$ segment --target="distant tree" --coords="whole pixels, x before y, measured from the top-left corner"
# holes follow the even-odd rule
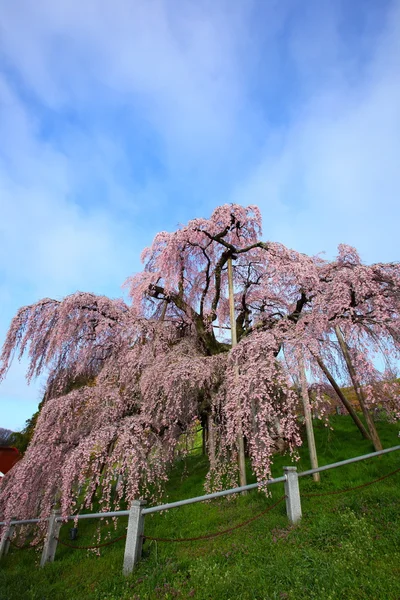
[[[25,426],[21,431],[13,432],[12,433],[9,439],[10,444],[18,449],[21,455],[25,453],[33,436],[39,414],[41,409],[43,405],[43,401],[39,403],[38,410],[25,422]]]
[[[4,428],[0,428],[0,446],[8,446],[11,438],[12,438],[13,434],[14,433],[10,430]]]

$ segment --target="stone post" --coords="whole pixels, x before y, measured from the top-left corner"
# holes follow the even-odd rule
[[[293,524],[297,523],[301,518],[302,514],[301,509],[300,494],[298,480],[297,467],[284,467],[284,473],[286,480],[284,485],[286,497],[286,508],[289,521]]]
[[[8,553],[10,545],[10,540],[15,530],[15,525],[12,524],[7,527],[6,525],[5,527],[0,542],[0,559]]]
[[[41,567],[44,567],[47,562],[53,562],[54,560],[58,542],[57,540],[62,523],[56,520],[61,514],[61,510],[53,510],[49,519],[48,524],[48,528],[46,537],[42,553],[40,564]]]
[[[123,573],[125,576],[130,574],[141,557],[143,541],[144,523],[144,515],[142,514],[143,508],[146,504],[146,500],[138,500],[133,502],[130,509],[127,533],[124,558]]]

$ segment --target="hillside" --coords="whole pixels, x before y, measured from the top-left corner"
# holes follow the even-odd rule
[[[308,478],[301,479],[303,518],[299,526],[289,528],[283,502],[265,515],[247,526],[215,539],[184,543],[144,542],[144,558],[132,576],[126,579],[121,574],[124,546],[123,540],[101,550],[101,557],[59,545],[55,562],[42,570],[37,567],[38,556],[34,550],[11,549],[0,568],[0,600],[134,600],[186,598],[223,600],[246,599],[361,599],[368,598],[392,600],[400,598],[400,508],[399,495],[400,473],[368,487],[343,494],[306,498],[306,493],[335,491],[369,482],[396,469],[399,464],[399,453],[395,453],[323,473],[320,486]],[[231,527],[258,514],[283,495],[283,485],[271,486],[272,498],[266,498],[262,493],[252,492],[238,498],[193,505],[146,517],[145,534],[165,538],[195,537]],[[331,419],[333,431],[317,421],[315,425],[320,464],[326,464],[372,451],[370,444],[361,438],[348,417],[335,416]],[[168,501],[176,500],[202,494],[207,461],[199,453],[176,463],[168,488]],[[398,427],[387,423],[377,423],[384,447],[398,444]],[[84,520],[79,526],[79,545],[93,544],[97,524]],[[273,476],[282,475],[282,466],[289,463],[288,457],[276,457]],[[297,464],[299,472],[309,468],[306,445]],[[117,531],[111,530],[111,539],[123,533],[127,520],[120,518]],[[60,538],[68,540],[67,526],[63,526]]]

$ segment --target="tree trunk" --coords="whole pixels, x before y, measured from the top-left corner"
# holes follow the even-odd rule
[[[208,450],[210,466],[212,468],[214,468],[216,463],[216,452],[215,433],[213,419],[211,414],[208,414],[207,417],[208,441]]]
[[[203,456],[206,455],[207,451],[207,420],[203,418],[202,419],[202,454]]]
[[[304,363],[301,356],[299,359],[299,370],[300,378],[304,413],[307,437],[311,464],[311,468],[314,469],[318,468],[318,462],[315,442],[312,419],[309,395]],[[320,482],[320,473],[313,473],[313,480],[316,482]]]
[[[337,325],[335,328],[336,335],[344,357],[356,394],[363,412],[374,447],[376,451],[382,450],[383,448],[377,431],[371,415],[367,407],[363,390],[358,382],[357,377],[347,344],[339,327]]]
[[[236,323],[234,305],[233,275],[232,262],[232,258],[229,256],[228,263],[228,278],[229,296],[230,314],[231,334],[232,348],[236,346],[237,342]],[[240,486],[245,486],[247,483],[245,463],[245,452],[243,436],[240,425],[237,442],[238,442],[238,456],[239,476]],[[238,369],[235,376],[238,377]]]
[[[347,410],[358,428],[365,439],[371,440],[371,437],[351,404],[344,395],[342,391],[337,383],[326,366],[319,357],[314,356],[318,364],[331,384],[340,400]]]

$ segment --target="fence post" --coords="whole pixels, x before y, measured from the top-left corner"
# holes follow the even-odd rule
[[[140,560],[142,551],[144,526],[144,516],[142,513],[143,508],[146,504],[146,500],[137,500],[132,503],[130,510],[127,533],[124,558],[123,573],[125,576],[130,574],[137,563]]]
[[[300,520],[302,515],[301,508],[300,493],[299,488],[297,468],[295,467],[284,467],[284,474],[286,478],[284,485],[286,498],[286,507],[288,519],[292,524],[296,523]]]
[[[6,526],[0,541],[0,559],[4,556],[6,556],[9,550],[10,544],[10,540],[15,530],[15,525],[11,524],[13,525]]]
[[[61,514],[61,510],[53,510],[49,518],[48,525],[47,535],[45,540],[40,563],[40,567],[44,567],[47,562],[53,562],[54,560],[58,542],[57,539],[62,523],[56,520]]]

